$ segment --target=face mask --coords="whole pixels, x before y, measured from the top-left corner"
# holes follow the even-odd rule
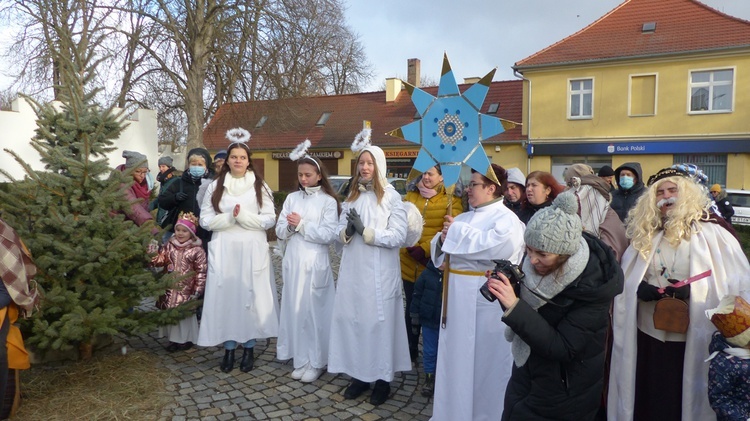
[[[634,180],[632,177],[626,176],[621,176],[618,183],[620,187],[627,190],[628,189],[632,188],[634,184]]]
[[[190,166],[189,168],[189,172],[191,176],[196,177],[196,178],[201,177],[205,174],[206,170],[204,167],[200,166]]]

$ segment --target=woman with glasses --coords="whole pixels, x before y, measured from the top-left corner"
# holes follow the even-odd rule
[[[609,309],[612,299],[623,290],[623,274],[612,249],[589,233],[583,233],[581,220],[577,213],[578,203],[574,195],[568,192],[558,196],[550,206],[539,211],[528,223],[524,235],[526,254],[521,267],[526,276],[516,291],[505,274],[497,273],[488,280],[489,289],[503,307],[502,319],[508,340],[512,343],[513,371],[505,393],[502,420],[554,419],[559,420],[594,420],[601,403],[605,357],[605,338],[609,321]]]
[[[502,308],[496,303],[487,301],[478,290],[486,280],[484,273],[494,267],[493,259],[506,259],[518,265],[522,256],[524,227],[515,214],[503,205],[503,194],[507,181],[507,173],[502,167],[493,164],[491,169],[498,183],[473,170],[467,189],[468,200],[472,210],[454,217],[446,216],[442,231],[435,235],[431,243],[432,261],[437,268],[446,261],[446,256],[450,255],[448,267],[448,296],[443,305],[443,325],[440,331],[433,412],[433,420],[460,420],[497,419],[503,408],[502,399],[512,366],[510,345],[504,338],[504,325],[498,322],[502,315]]]
[[[116,169],[122,172],[130,171],[130,175],[132,178],[132,183],[126,186],[125,194],[128,200],[132,203],[130,209],[125,211],[126,219],[132,220],[137,226],[141,226],[147,222],[154,220],[149,211],[149,201],[151,189],[153,188],[153,183],[149,183],[149,171],[147,157],[139,152],[125,150],[122,155],[126,160],[125,164],[119,165]],[[153,231],[158,232],[158,230],[155,226]]]

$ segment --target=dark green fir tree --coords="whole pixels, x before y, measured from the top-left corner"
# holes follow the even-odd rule
[[[26,323],[27,343],[39,351],[79,349],[81,358],[89,357],[93,339],[104,335],[149,333],[159,325],[171,324],[187,316],[196,303],[165,311],[147,309],[141,306],[145,298],[158,296],[179,279],[170,275],[162,275],[148,269],[147,245],[154,239],[154,223],[148,222],[140,227],[125,219],[123,211],[130,206],[123,189],[132,179],[130,174],[112,170],[105,154],[113,150],[113,142],[124,130],[124,118],[112,108],[106,109],[95,104],[96,89],[86,90],[94,75],[92,66],[80,66],[86,61],[72,48],[72,57],[57,55],[61,76],[57,89],[59,103],[40,104],[27,98],[34,106],[38,117],[37,128],[32,143],[47,168],[42,171],[33,170],[13,152],[7,149],[25,169],[25,178],[10,183],[0,195],[0,210],[4,219],[15,228],[30,250],[39,269],[36,279],[42,296],[41,307]]]

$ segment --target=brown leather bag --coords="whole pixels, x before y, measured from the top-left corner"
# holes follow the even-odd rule
[[[689,325],[689,316],[688,303],[679,299],[671,297],[666,297],[657,301],[653,317],[654,325],[656,329],[677,333],[686,333]]]

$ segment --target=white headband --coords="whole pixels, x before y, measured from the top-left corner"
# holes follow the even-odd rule
[[[321,170],[319,165],[317,161],[311,156],[307,152],[311,144],[310,140],[306,138],[306,140],[299,144],[297,146],[291,153],[290,151],[289,158],[293,161],[297,161],[304,158],[308,158],[313,161],[320,172]]]

